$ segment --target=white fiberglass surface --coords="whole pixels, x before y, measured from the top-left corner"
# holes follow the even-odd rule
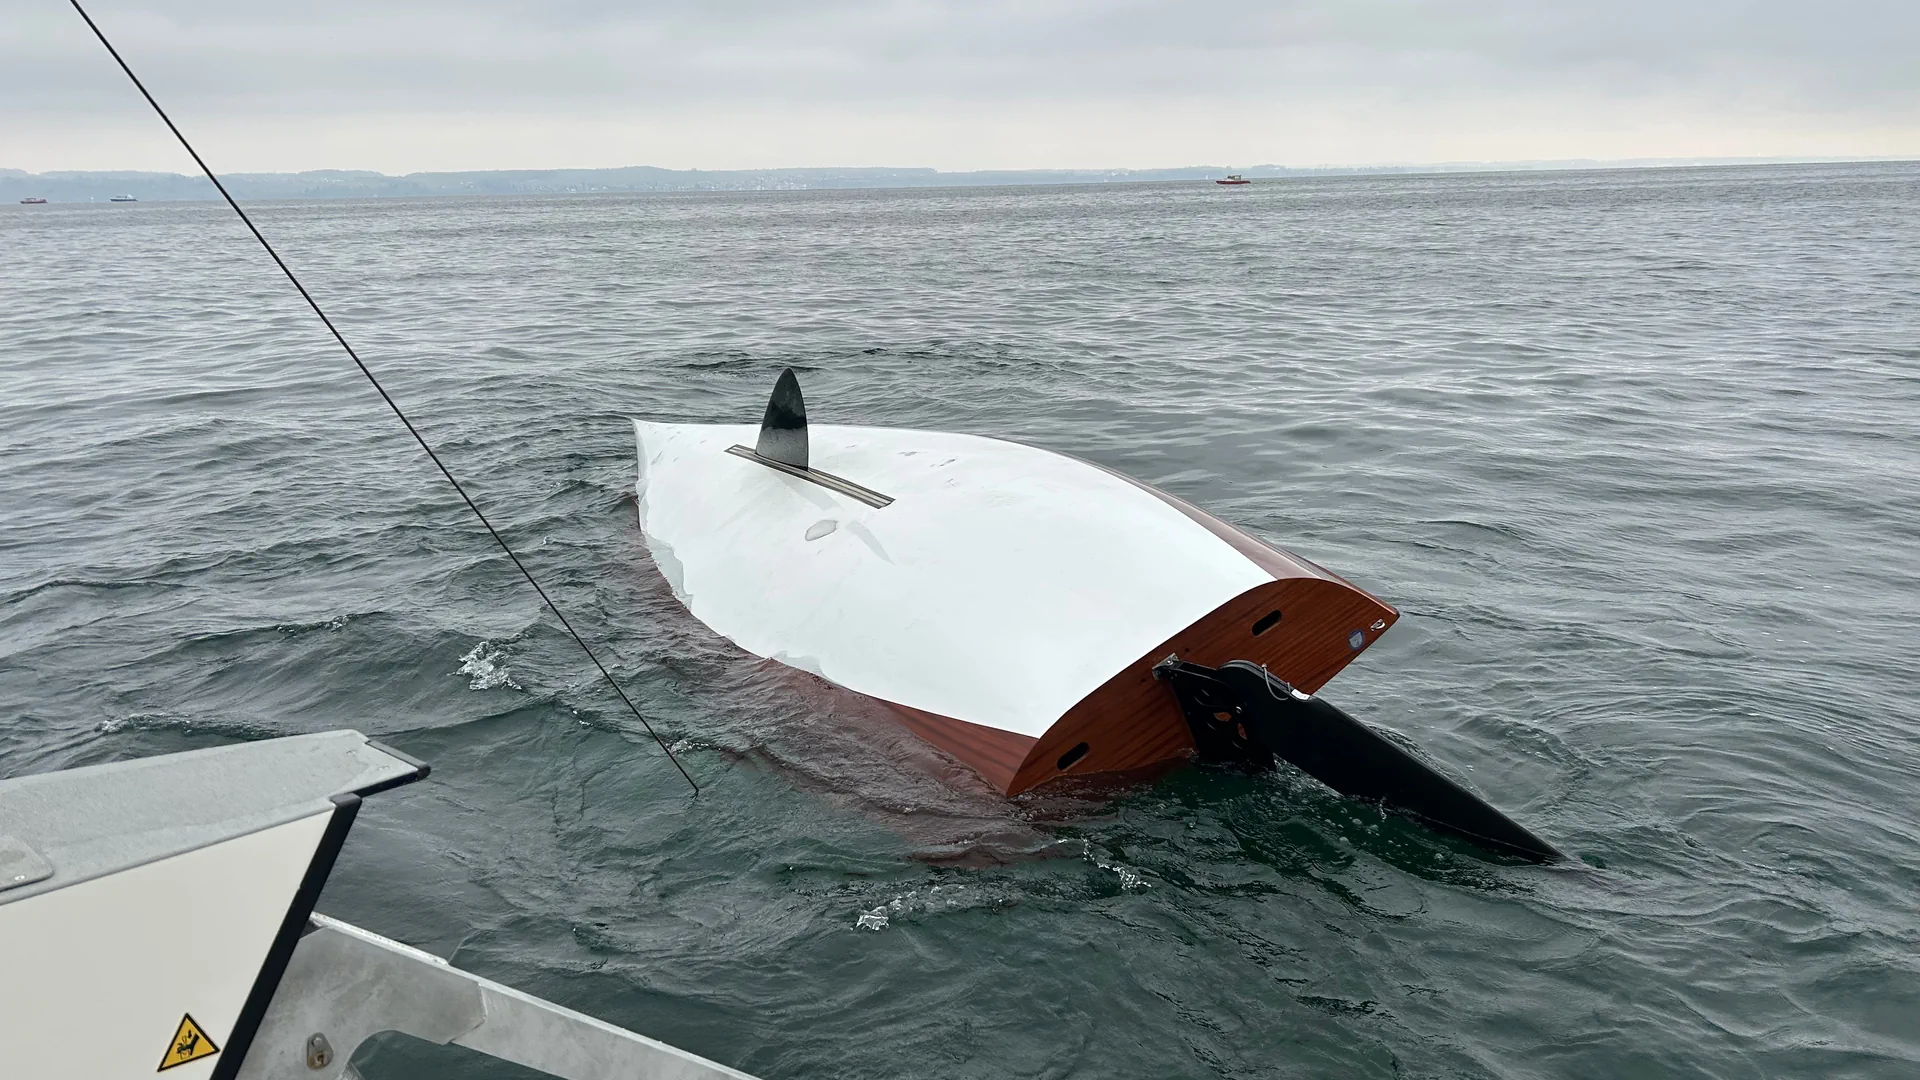
[[[1227,600],[1272,578],[1213,534],[1152,494],[1084,462],[1023,445],[971,435],[864,427],[810,426],[811,465],[895,498],[879,510],[823,487],[725,452],[731,444],[754,445],[757,426],[636,423],[640,452],[640,515],[649,546],[676,594],[698,619],[750,652],[809,671],[851,690],[935,713],[1037,737],[1068,708],[1132,661]]]
[[[6,1037],[0,1076],[27,1078],[126,1078],[152,1075],[170,1052],[173,1038],[187,1015],[216,1048],[228,1047],[234,1024],[332,816],[331,810],[0,906],[0,1033]],[[166,1069],[168,1080],[205,1080],[226,1055],[218,1049]]]

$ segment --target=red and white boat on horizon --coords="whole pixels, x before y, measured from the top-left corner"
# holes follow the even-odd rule
[[[1247,185],[1252,183],[1240,174],[1229,174],[1227,177],[1215,180],[1216,185],[1233,186]]]

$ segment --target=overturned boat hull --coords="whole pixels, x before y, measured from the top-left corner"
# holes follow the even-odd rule
[[[1129,772],[1191,757],[1196,745],[1176,698],[1154,680],[1153,666],[1171,653],[1206,665],[1246,658],[1309,693],[1326,683],[1398,619],[1395,609],[1326,569],[1261,542],[1173,496],[1075,458],[997,439],[949,433],[828,425],[808,427],[811,470],[885,498],[882,506],[741,453],[759,434],[751,425],[635,424],[640,447],[639,518],[650,547],[676,594],[695,616],[753,654],[794,666],[887,704],[913,732],[964,762],[1003,793],[1016,794],[1065,776]]]
[[[761,425],[636,422],[639,521],[658,567],[691,614],[750,653],[806,671],[884,704],[911,730],[1011,796],[1071,777],[1135,774],[1189,759],[1265,768],[1283,760],[1349,796],[1375,801],[1502,853],[1541,861],[1560,853],[1405,748],[1315,697],[1316,692],[1398,620],[1395,608],[1313,562],[1271,546],[1171,495],[1081,459],[1001,439],[941,432],[810,424],[791,369],[776,384]]]

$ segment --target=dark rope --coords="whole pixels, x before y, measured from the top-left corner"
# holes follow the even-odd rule
[[[670,749],[507,542],[390,395],[266,237],[245,212],[77,0],[69,2],[204,173],[382,398],[518,569],[599,672],[697,793],[700,788]]]

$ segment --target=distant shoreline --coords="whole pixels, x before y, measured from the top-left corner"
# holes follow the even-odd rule
[[[420,172],[397,176],[359,170],[318,170],[295,173],[235,173],[222,176],[236,197],[253,200],[726,191],[770,191],[935,188],[1203,181],[1234,171],[1252,180],[1349,176],[1375,176],[1832,164],[1907,163],[1915,158],[1799,158],[1769,157],[1487,162],[1359,166],[1194,166],[1164,169],[944,171],[913,168],[795,168],[752,170],[676,170],[645,166],[593,169],[489,170],[457,172]],[[175,173],[120,171],[52,171],[38,174],[0,168],[0,199],[12,204],[26,198],[46,198],[50,203],[106,202],[116,195],[131,195],[142,201],[217,201],[218,195],[206,179]]]

